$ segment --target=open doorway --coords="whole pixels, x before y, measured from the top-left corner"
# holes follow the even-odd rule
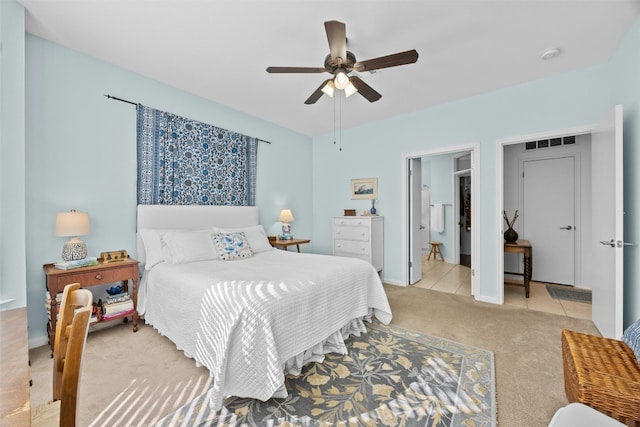
[[[528,241],[532,256],[533,271],[529,275],[535,280],[575,285],[592,291],[592,319],[604,337],[616,337],[622,334],[623,281],[622,276],[624,242],[623,237],[622,148],[622,106],[616,106],[611,112],[595,125],[500,140],[496,167],[503,172],[497,186],[498,213],[496,217],[501,219],[503,210],[509,212],[509,218],[517,208],[521,213],[519,238]],[[545,257],[554,261],[552,251],[543,248],[548,239],[539,229],[536,210],[530,210],[526,203],[545,204],[543,222],[554,232],[563,234],[554,240],[560,241],[568,235],[571,248],[570,263],[565,260],[560,264],[569,264],[568,272],[550,264],[544,265]],[[504,242],[500,238],[498,252],[505,255],[498,257],[500,271],[510,271]],[[571,209],[559,208],[559,204],[544,198],[549,196],[570,199],[568,204]],[[505,286],[500,282],[497,295],[500,303],[505,301]],[[518,162],[509,161],[509,151],[520,150]],[[566,185],[570,192],[569,196],[562,196],[556,187]],[[517,168],[515,175],[509,175],[509,168]],[[527,176],[534,178],[532,183],[526,183]],[[504,221],[500,220],[500,229],[504,230]],[[523,154],[529,150],[536,155]],[[578,142],[584,149],[575,146]],[[539,184],[546,188],[536,188]],[[514,198],[509,193],[518,194]],[[569,211],[570,217],[564,216]]]
[[[473,145],[410,154],[403,158],[403,171],[405,178],[405,226],[406,234],[405,257],[408,268],[405,273],[403,280],[406,285],[415,283],[422,278],[422,260],[429,252],[431,241],[438,241],[444,262],[451,264],[460,264],[461,255],[466,256],[471,276],[471,294],[476,296],[478,256],[472,256],[478,253],[479,233],[472,225],[479,210],[477,194],[478,172],[475,168],[478,147]]]

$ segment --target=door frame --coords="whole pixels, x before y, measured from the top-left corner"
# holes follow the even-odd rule
[[[471,271],[471,294],[478,300],[480,289],[479,283],[481,262],[480,245],[480,238],[481,234],[479,229],[480,219],[480,160],[480,143],[471,143],[469,144],[431,149],[409,153],[402,155],[401,176],[402,187],[401,191],[402,207],[402,232],[401,259],[404,266],[402,270],[402,286],[409,286],[409,263],[410,259],[409,240],[409,187],[410,181],[408,164],[411,159],[420,158],[437,155],[452,154],[463,152],[469,152],[471,159],[471,174],[472,178],[471,199],[472,206],[471,257],[472,262]]]
[[[504,304],[504,258],[503,217],[502,213],[504,209],[504,147],[508,145],[520,144],[531,141],[593,133],[597,124],[588,125],[542,132],[500,139],[496,140],[496,194],[495,229],[497,233],[495,244],[494,253],[497,254],[496,259],[496,277],[499,279],[496,284],[496,303],[500,304]]]
[[[455,243],[453,246],[452,257],[453,264],[460,264],[460,241],[461,237],[460,230],[460,183],[459,181],[461,177],[466,176],[471,177],[473,187],[473,177],[471,172],[471,168],[462,170],[456,170],[458,161],[461,158],[465,157],[470,154],[467,152],[462,152],[458,155],[454,155],[452,158],[452,185],[453,191],[452,206],[454,230],[453,235],[453,239]]]

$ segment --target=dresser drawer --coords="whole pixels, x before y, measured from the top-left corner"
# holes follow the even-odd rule
[[[347,240],[334,240],[334,254],[337,255],[353,254],[364,257],[368,258],[370,255],[370,245],[366,242],[362,242]]]
[[[359,259],[371,264],[371,260],[370,257],[366,256],[362,256],[357,254],[349,253],[335,253],[334,255],[336,256],[343,257]]]
[[[369,241],[369,227],[359,226],[350,227],[344,226],[335,226],[333,232],[333,238],[336,240],[350,240],[365,241]]]
[[[351,218],[346,218],[342,217],[340,218],[334,218],[334,225],[337,226],[345,226],[349,227],[358,226],[368,226],[369,224],[369,219],[367,218],[357,218],[359,217]]]

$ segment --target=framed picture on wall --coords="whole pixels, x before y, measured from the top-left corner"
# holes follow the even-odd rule
[[[377,199],[377,178],[363,178],[361,179],[351,179],[351,199]]]

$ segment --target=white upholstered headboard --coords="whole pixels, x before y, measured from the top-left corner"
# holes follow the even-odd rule
[[[214,206],[190,205],[186,206],[166,205],[137,205],[137,231],[144,229],[203,229],[215,226],[222,227],[241,227],[259,225],[259,209],[254,206]],[[144,244],[138,232],[137,239],[137,260],[145,260]]]

